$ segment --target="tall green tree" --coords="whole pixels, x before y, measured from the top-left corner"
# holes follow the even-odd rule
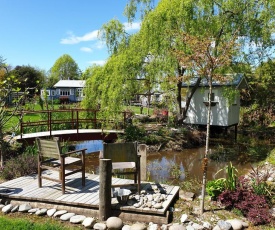
[[[122,90],[125,96],[135,93],[143,88],[137,86],[139,81],[134,83],[133,79],[144,78],[153,83],[152,88],[157,88],[160,84],[162,89],[171,98],[170,102],[176,102],[178,112],[183,119],[188,108],[181,108],[181,87],[186,69],[184,63],[180,63],[178,59],[174,54],[174,50],[180,50],[189,53],[185,46],[180,42],[179,38],[182,32],[203,38],[211,38],[216,47],[220,46],[220,41],[233,35],[238,37],[237,41],[240,48],[239,53],[232,57],[232,65],[241,62],[246,62],[250,64],[254,64],[266,55],[269,47],[273,45],[272,34],[274,30],[274,7],[275,3],[263,0],[256,1],[252,0],[219,0],[214,2],[207,0],[190,1],[188,0],[161,0],[156,8],[153,11],[151,0],[130,0],[126,7],[125,12],[131,23],[135,18],[135,13],[139,8],[143,9],[141,28],[137,34],[129,35],[125,32],[125,28],[118,21],[112,20],[103,26],[100,33],[107,43],[110,51],[111,57],[107,62],[101,77],[107,86],[117,83],[114,91],[114,87],[108,87],[113,92],[107,97],[100,99],[102,104],[105,99],[116,102],[117,107],[122,95],[118,88],[130,90]],[[186,102],[187,107],[192,96],[192,92],[187,95]],[[107,72],[107,68],[116,65],[117,62],[120,68],[115,67]],[[202,78],[198,78],[197,86]],[[108,104],[113,107],[113,102]],[[129,87],[134,84],[136,87]],[[196,87],[192,88],[195,92]]]
[[[33,89],[29,93],[32,97],[37,91],[38,93],[43,86],[45,81],[45,79],[46,77],[42,71],[31,66],[26,66],[22,65],[24,66],[17,66],[9,73],[16,77],[18,84],[17,82],[17,87],[20,88],[20,91],[24,91],[28,88],[29,89]]]
[[[6,150],[10,140],[6,140],[4,139],[8,131],[12,132],[16,130],[18,124],[13,124],[12,130],[7,130],[7,124],[12,118],[20,108],[24,101],[28,93],[28,89],[22,94],[18,97],[11,101],[12,97],[12,93],[21,91],[19,90],[21,89],[17,87],[18,83],[18,79],[13,75],[9,73],[9,67],[6,63],[4,58],[0,55],[0,70],[5,72],[4,78],[0,80],[0,166],[3,168],[6,157]],[[11,108],[8,107],[11,102],[14,104]]]
[[[56,60],[56,61],[50,70],[49,78],[47,84],[48,87],[51,87],[60,80],[76,80],[80,79],[81,73],[80,69],[79,69],[78,65],[75,61],[70,55],[66,54],[64,54]]]

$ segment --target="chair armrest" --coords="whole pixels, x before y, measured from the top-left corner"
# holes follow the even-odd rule
[[[61,154],[61,157],[65,157],[75,153],[81,152],[82,155],[85,154],[85,153],[87,149],[78,149],[80,150],[76,150],[64,153],[65,154]]]

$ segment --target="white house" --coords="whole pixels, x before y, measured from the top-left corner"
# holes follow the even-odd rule
[[[84,96],[84,92],[83,90],[85,86],[85,80],[61,80],[55,84],[53,88],[46,89],[47,95],[47,99],[49,100],[53,100],[58,99],[62,101],[71,102],[77,102],[82,101],[82,100]],[[45,91],[41,89],[41,98],[44,99]]]
[[[211,99],[211,113],[210,126],[219,126],[224,127],[237,126],[239,122],[240,100],[240,89],[243,89],[247,87],[247,82],[243,74],[235,74],[232,81],[224,83],[217,82],[213,82],[212,86],[213,84]],[[184,122],[185,124],[200,125],[207,125],[207,117],[208,101],[209,89],[208,85],[206,81],[202,81],[199,87],[194,94],[191,100],[190,105],[187,112],[187,116]],[[236,90],[233,97],[230,101],[226,95],[225,91],[228,87],[232,87]],[[184,83],[182,84],[182,88],[190,88],[194,86],[195,81],[192,81],[189,85]],[[182,101],[182,105],[186,104]]]

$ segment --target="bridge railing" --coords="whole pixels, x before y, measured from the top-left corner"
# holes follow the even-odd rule
[[[122,129],[125,127],[127,115],[127,112],[122,112],[122,115],[119,121],[109,120],[102,118],[97,118],[100,112],[99,110],[85,109],[66,109],[62,110],[54,110],[32,111],[21,111],[20,131],[21,139],[23,134],[28,133],[41,132],[46,131],[50,132],[50,136],[52,135],[52,131],[57,130],[68,130],[75,129],[78,134],[80,129],[100,129],[104,126],[108,126],[117,129]],[[39,114],[42,120],[30,121],[24,121],[24,116],[28,114]]]

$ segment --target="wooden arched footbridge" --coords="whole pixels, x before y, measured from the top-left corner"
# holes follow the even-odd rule
[[[38,137],[49,137],[53,136],[58,137],[62,140],[78,141],[85,140],[98,140],[111,141],[117,138],[117,134],[123,134],[127,116],[127,112],[122,112],[120,117],[115,120],[107,120],[103,118],[101,113],[99,110],[83,109],[66,109],[62,110],[54,110],[32,111],[21,111],[18,115],[20,118],[20,134],[14,137],[17,141],[31,143]],[[36,121],[30,119],[30,116],[37,117]]]

